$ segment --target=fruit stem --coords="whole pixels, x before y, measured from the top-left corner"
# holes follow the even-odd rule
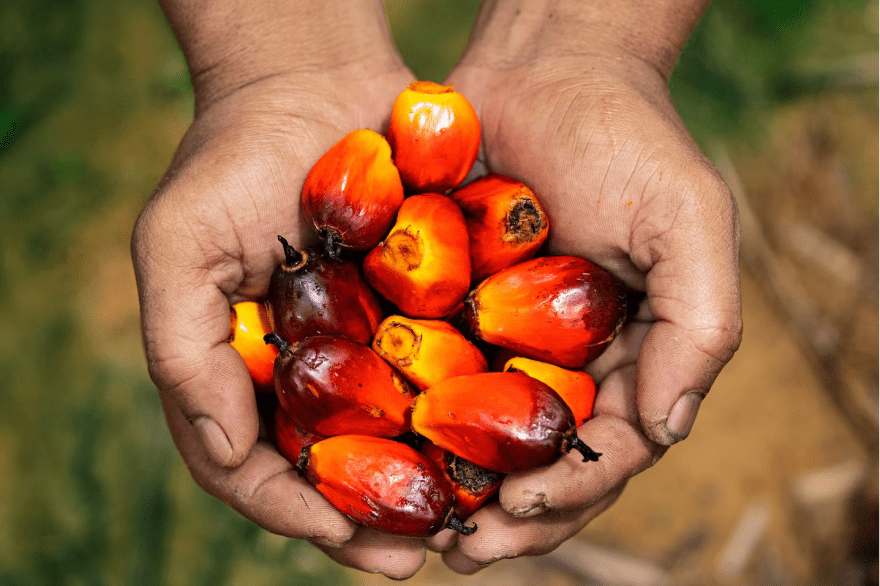
[[[477,529],[476,523],[472,523],[470,526],[466,526],[461,520],[451,514],[446,523],[446,527],[454,530],[463,535],[472,535]]]
[[[277,333],[273,332],[272,333],[266,334],[263,338],[265,343],[275,345],[282,354],[286,353],[290,346],[287,342],[280,337]]]
[[[294,466],[299,476],[305,477],[310,455],[310,445],[302,448],[296,462],[295,466]]]
[[[342,253],[341,238],[338,233],[332,230],[324,230],[322,235],[324,242],[324,248],[326,256],[335,261],[339,261]]]
[[[282,236],[278,234],[278,240],[283,245],[285,257],[285,264],[290,267],[295,266],[302,262],[303,257],[302,254],[289,244],[287,240]]]
[[[568,451],[575,449],[579,451],[583,456],[583,462],[596,462],[602,454],[595,451],[575,435],[569,442]]]

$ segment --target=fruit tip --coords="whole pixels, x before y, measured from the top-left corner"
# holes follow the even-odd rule
[[[342,239],[338,231],[330,229],[325,229],[321,231],[320,236],[323,242],[325,256],[336,261],[340,260],[342,252]]]
[[[597,462],[602,454],[595,451],[575,435],[570,441],[568,451],[575,448],[583,457],[583,462]]]
[[[290,346],[287,342],[280,337],[276,332],[272,332],[263,336],[264,343],[268,344],[275,345],[278,349],[281,354],[286,353]]]
[[[471,535],[477,531],[477,524],[473,522],[469,526],[464,524],[461,520],[456,517],[451,515],[447,521],[446,527],[454,530],[463,535]]]
[[[295,268],[303,262],[304,258],[303,254],[290,245],[286,239],[282,236],[278,234],[277,238],[283,247],[285,256],[285,265],[289,268]]]

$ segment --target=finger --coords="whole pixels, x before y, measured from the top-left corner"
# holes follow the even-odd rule
[[[359,527],[353,538],[344,547],[335,548],[313,541],[313,544],[339,564],[370,573],[380,573],[391,579],[402,580],[411,577],[424,565],[426,558],[426,550],[422,539],[394,536],[363,527]]]
[[[294,538],[320,538],[332,543],[343,544],[353,537],[356,527],[349,519],[340,513],[319,493],[296,473],[291,464],[266,442],[258,442],[243,463],[235,468],[224,467],[215,463],[209,456],[196,432],[167,393],[161,393],[166,418],[173,438],[194,480],[206,491],[228,504],[242,515],[270,532]]]
[[[700,404],[723,366],[730,360],[740,343],[742,328],[738,260],[738,223],[733,201],[727,188],[719,180],[706,182],[701,193],[680,195],[675,222],[660,235],[635,247],[640,264],[650,263],[646,284],[651,315],[657,320],[646,335],[639,358],[637,378],[637,401],[641,422],[648,436],[655,442],[670,445],[687,437],[694,423]]]
[[[456,546],[458,533],[451,529],[444,529],[424,541],[427,549],[434,552],[443,552],[449,550]],[[470,525],[466,521],[465,525]]]
[[[245,366],[235,350],[226,342],[230,328],[229,301],[223,289],[232,290],[240,277],[240,265],[222,251],[236,248],[229,237],[201,225],[198,220],[174,210],[162,198],[152,201],[140,218],[132,239],[132,249],[137,275],[142,314],[142,328],[150,375],[159,388],[170,396],[197,433],[209,456],[220,465],[234,466],[243,462],[257,438],[258,422],[253,388]]]
[[[594,411],[595,416],[578,429],[578,437],[602,456],[595,462],[583,462],[579,453],[574,451],[564,456],[552,465],[508,475],[502,484],[499,496],[501,507],[512,515],[518,517],[536,516],[549,511],[565,511],[580,510],[600,501],[626,480],[649,467],[659,459],[665,449],[647,439],[638,424],[637,415],[632,399],[634,391],[634,367],[629,367],[611,373],[600,386]]]
[[[625,485],[621,484],[594,505],[582,510],[563,512],[550,512],[536,517],[526,518],[514,517],[503,511],[498,503],[486,507],[474,514],[473,519],[478,525],[478,531],[470,536],[463,536],[459,538],[457,547],[443,554],[443,560],[452,569],[460,573],[471,574],[496,561],[527,555],[543,555],[552,551],[583,528],[587,524],[613,504],[622,492]]]

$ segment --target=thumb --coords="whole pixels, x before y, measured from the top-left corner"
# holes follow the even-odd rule
[[[667,231],[648,242],[644,248],[653,260],[646,277],[647,303],[654,320],[640,349],[636,375],[636,401],[642,426],[647,436],[656,443],[668,446],[688,437],[701,404],[722,367],[729,361],[740,344],[742,328],[738,262],[739,228],[735,205],[727,187],[718,179],[709,182],[702,192],[681,194],[678,199],[674,222]]]
[[[209,457],[220,466],[237,466],[246,458],[257,438],[259,425],[254,392],[244,363],[227,341],[230,329],[230,312],[228,299],[222,288],[234,288],[235,275],[240,273],[232,259],[219,259],[230,247],[211,244],[209,234],[197,234],[199,223],[190,221],[154,199],[139,217],[132,238],[132,253],[139,291],[143,336],[150,376],[161,390],[166,391],[195,430]]]

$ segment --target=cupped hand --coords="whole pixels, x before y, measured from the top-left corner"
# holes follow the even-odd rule
[[[150,374],[158,387],[171,434],[190,472],[201,487],[265,529],[286,536],[311,539],[342,564],[401,578],[414,573],[424,562],[425,550],[422,540],[380,537],[358,528],[304,481],[270,444],[258,438],[259,422],[254,390],[243,361],[228,343],[231,303],[264,297],[272,270],[284,257],[276,235],[282,235],[299,247],[314,237],[299,217],[300,188],[312,164],[348,131],[366,127],[381,131],[394,98],[412,78],[403,65],[387,71],[331,71],[269,76],[199,105],[194,123],[186,134],[163,181],[137,221],[131,244],[139,289],[143,335]]]
[[[593,417],[579,429],[579,437],[602,455],[597,463],[583,463],[575,452],[548,467],[510,475],[501,486],[500,503],[477,512],[472,519],[480,528],[473,536],[458,536],[445,531],[428,542],[429,547],[442,552],[449,567],[468,574],[498,559],[550,552],[614,502],[629,478],[651,466],[673,444],[688,436],[701,403],[718,374],[739,346],[741,327],[738,266],[738,216],[729,190],[689,135],[672,104],[664,75],[637,57],[581,54],[554,56],[486,66],[465,59],[447,79],[473,103],[482,121],[484,160],[489,169],[519,179],[531,187],[545,205],[551,220],[550,253],[583,256],[606,268],[644,296],[631,319],[605,353],[587,368],[600,384]]]

